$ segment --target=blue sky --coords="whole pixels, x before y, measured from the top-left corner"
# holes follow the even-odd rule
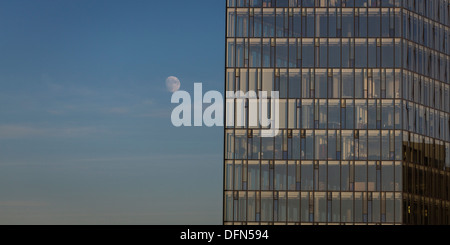
[[[165,78],[176,75],[181,81],[181,89],[192,92],[194,82],[203,82],[203,90],[223,90],[224,64],[225,3],[221,0],[168,0],[162,1],[86,0],[68,1],[46,0],[0,0],[0,30],[2,34],[0,41],[0,224],[220,224],[222,208],[222,170],[223,128],[174,128],[170,121],[171,110],[176,106],[170,103],[171,94],[165,89]]]

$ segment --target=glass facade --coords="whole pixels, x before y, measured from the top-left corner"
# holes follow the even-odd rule
[[[279,91],[280,134],[272,138],[260,138],[261,126],[225,126],[224,187],[224,224],[246,225],[271,224],[309,225],[316,224],[450,224],[450,0],[227,0],[226,75],[226,91]],[[247,116],[250,112],[247,100],[242,113]]]

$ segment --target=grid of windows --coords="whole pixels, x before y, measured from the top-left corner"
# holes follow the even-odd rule
[[[226,91],[278,91],[280,95],[280,134],[272,138],[260,138],[260,126],[227,126],[225,132],[224,224],[450,224],[450,34],[450,1],[391,0],[227,0],[226,79]],[[251,111],[246,100],[242,113],[247,121]]]

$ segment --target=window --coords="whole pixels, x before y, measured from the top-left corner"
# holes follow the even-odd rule
[[[337,132],[333,130],[329,131],[328,132],[328,159],[335,160],[337,160],[337,151],[341,149],[337,149],[338,144],[337,143]]]
[[[302,105],[302,128],[310,129],[314,128],[314,104],[313,100],[303,100]]]
[[[379,37],[380,35],[380,20],[381,22],[380,15],[380,10],[376,8],[369,8],[368,11],[369,11],[368,16],[368,32],[369,30],[368,36],[371,37]]]
[[[315,133],[315,158],[313,159],[322,160],[326,160],[327,158],[327,135],[326,131],[322,130],[317,130]]]
[[[248,189],[251,190],[259,190],[260,188],[260,166],[259,161],[249,161],[248,164]]]
[[[358,67],[367,67],[367,39],[356,39],[355,42],[355,51],[356,49],[355,56],[355,66]]]
[[[394,43],[393,39],[382,39],[382,66],[385,67],[394,67]]]
[[[273,192],[261,192],[261,221],[273,221],[273,202],[274,204],[273,196]]]
[[[302,161],[301,168],[301,189],[304,190],[313,190],[313,170],[314,170],[313,166],[313,162],[307,161]]]
[[[300,193],[296,192],[288,192],[288,198],[287,221],[290,222],[297,222],[301,219],[299,219],[300,215]]]
[[[353,131],[349,130],[345,130],[343,131],[342,132],[342,154],[343,160],[353,160],[354,158],[354,138]]]
[[[327,70],[325,69],[317,69],[315,75],[315,97],[318,98],[327,98],[327,87],[328,81]]]
[[[338,37],[337,34],[337,22],[338,24],[337,17],[338,19],[337,10],[334,8],[330,8],[329,11],[329,15],[328,22],[329,20],[328,29],[329,27],[328,32],[329,32],[328,35],[330,37]]]
[[[328,114],[327,107],[327,100],[319,100],[319,102],[316,101],[316,107],[317,105],[319,106],[318,115],[318,128],[322,129],[326,129],[327,127],[328,120],[327,119],[327,112]]]
[[[381,148],[380,141],[380,132],[378,131],[369,130],[368,137],[368,145],[369,155],[368,159],[371,160],[379,160],[380,158],[380,146]]]
[[[342,36],[345,37],[353,37],[354,35],[354,11],[353,9],[345,8],[343,9],[342,10]]]
[[[302,61],[303,67],[314,67],[314,39],[303,39],[302,44]]]
[[[277,39],[276,48],[276,67],[288,67],[288,40],[284,38],[279,38]]]
[[[342,72],[342,97],[345,98],[350,98],[354,97],[354,77],[353,70],[349,69],[343,69]]]
[[[329,100],[328,107],[328,128],[335,129],[339,129],[341,120],[340,119],[340,101],[338,100]]]
[[[250,67],[260,67],[261,65],[261,44],[260,39],[250,39],[250,49],[249,56]]]
[[[362,162],[357,161],[359,162],[355,162],[355,191],[366,191],[367,189],[367,166],[365,161],[360,161]]]
[[[394,175],[394,163],[389,161],[390,162],[382,162],[382,191],[394,191],[394,182],[395,184]]]
[[[248,35],[249,18],[248,17],[248,9],[243,9],[239,8],[238,10],[237,8],[237,15],[236,32],[236,36],[239,37],[247,37]]]
[[[350,187],[350,166],[351,166],[348,161],[345,161],[341,162],[341,191],[353,191]]]
[[[342,51],[341,49],[342,55],[342,67],[353,67],[352,61],[354,57],[352,57],[353,49],[353,44],[352,39],[348,39],[344,38],[343,40],[342,38]]]
[[[368,32],[367,26],[368,22],[366,21],[368,20],[367,9],[363,8],[359,8],[361,9],[358,9],[359,13],[359,17],[360,18],[356,19],[360,21],[356,23],[359,28],[358,33],[359,31],[359,37],[367,37],[367,30]],[[363,2],[359,0],[355,2]]]
[[[275,35],[275,9],[268,8],[264,8],[263,11],[263,37],[274,37]]]
[[[274,178],[275,182],[275,190],[286,190],[287,188],[286,184],[287,182],[287,175],[286,162],[284,161],[275,161],[275,174]]]
[[[302,72],[302,88],[301,90],[302,94],[302,98],[310,98],[311,88],[311,84],[312,84],[314,79],[314,75],[312,71],[308,69],[303,69]]]
[[[353,129],[354,127],[354,101],[352,100],[346,100],[345,102],[345,106],[346,107],[342,108],[342,116],[341,120],[343,125],[342,126],[343,128],[348,129]]]
[[[347,223],[345,222],[352,223],[353,221],[353,193],[346,192],[342,192],[341,195],[341,222]]]
[[[365,92],[367,89],[367,70],[365,69],[356,69],[355,72],[355,98],[365,98],[367,97]]]
[[[289,98],[300,98],[301,87],[301,82],[300,69],[290,69],[289,72]]]
[[[277,8],[276,11],[276,36],[279,37],[284,37],[285,35],[284,31],[285,29],[284,19],[285,13],[283,8]]]
[[[371,129],[377,129],[377,101],[375,100],[368,100],[368,128]]]
[[[341,94],[340,92],[341,90],[341,74],[340,69],[334,69],[332,74],[329,74],[329,79],[331,79],[331,80],[328,84],[328,90],[329,88],[328,97],[331,98],[340,98]]]
[[[378,54],[377,56],[378,50],[376,40],[377,39],[368,39],[368,67],[377,67],[377,63],[378,64],[377,60]]]
[[[357,159],[360,160],[367,160],[368,155],[367,150],[368,152],[367,139],[367,131],[363,130],[360,130],[358,131],[359,137],[356,141],[355,151],[357,155]]]
[[[340,39],[329,39],[329,57],[328,62],[329,67],[340,67],[341,61],[341,43]]]
[[[339,191],[340,189],[340,166],[339,162],[335,161],[329,161],[328,164],[328,190],[331,191]]]
[[[314,195],[315,200],[314,203],[314,212],[315,216],[314,218],[314,222],[326,222],[327,204],[327,202],[326,193],[320,192],[316,192]]]
[[[319,58],[319,67],[327,67],[328,55],[328,46],[327,39],[322,39],[324,38],[320,39],[319,54],[317,58],[318,60]]]
[[[325,9],[316,9],[316,36],[325,37],[329,36],[328,35],[328,15],[326,7]]]
[[[394,104],[393,100],[383,100],[382,103],[382,128],[385,129],[393,129],[394,127]]]
[[[368,115],[367,106],[367,101],[365,100],[355,100],[356,119],[357,120],[356,127],[359,129],[366,129],[367,127],[367,119]]]

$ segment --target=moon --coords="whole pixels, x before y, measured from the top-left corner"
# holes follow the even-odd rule
[[[166,79],[166,86],[168,91],[173,93],[179,90],[181,85],[180,81],[177,77],[171,76]]]

